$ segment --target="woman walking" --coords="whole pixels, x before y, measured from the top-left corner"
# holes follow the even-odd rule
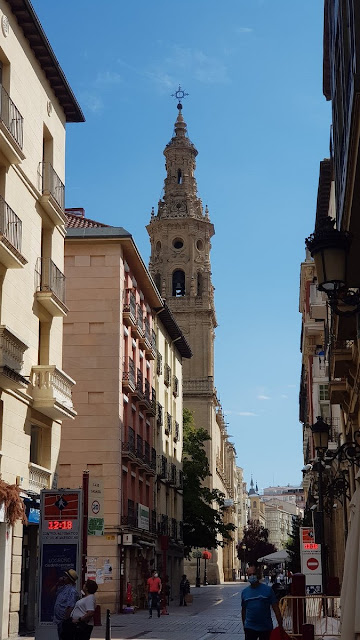
[[[95,594],[98,588],[97,582],[87,579],[83,587],[84,596],[80,599],[77,602],[71,613],[70,617],[63,626],[62,640],[89,640],[93,629],[93,624],[91,624],[95,611],[96,605]]]

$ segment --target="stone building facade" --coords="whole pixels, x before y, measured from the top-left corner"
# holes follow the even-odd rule
[[[198,195],[195,173],[197,150],[188,137],[186,124],[182,114],[182,106],[179,102],[174,134],[165,148],[166,170],[163,198],[159,201],[157,214],[152,210],[150,223],[147,227],[151,244],[150,271],[159,290],[175,317],[192,349],[193,357],[183,363],[183,391],[184,405],[193,412],[196,426],[206,428],[212,439],[205,445],[212,476],[208,480],[208,487],[220,489],[228,499],[233,499],[235,479],[235,449],[228,443],[225,423],[222,418],[222,410],[218,400],[214,383],[214,343],[216,319],[210,260],[211,238],[214,234],[214,227],[210,219],[208,207],[204,208]],[[215,583],[223,581],[232,571],[228,554],[225,567],[223,549],[212,550],[212,558],[208,565],[208,581]],[[189,577],[195,580],[195,561],[186,566]],[[233,509],[227,516],[235,523],[235,513]]]
[[[39,498],[40,489],[56,486],[56,469],[63,417],[71,419],[76,416],[71,395],[74,382],[62,368],[62,328],[67,309],[65,296],[64,255],[65,216],[64,210],[65,140],[66,122],[83,122],[83,115],[29,1],[0,1],[0,308],[0,471],[3,482],[20,486],[29,518],[28,525],[23,527],[18,521],[14,527],[7,526],[5,512],[0,507],[0,639],[6,638],[20,629],[25,632],[35,629],[36,613],[36,592]]]
[[[74,424],[64,421],[59,462],[59,484],[74,487],[81,484],[82,473],[86,468],[91,478],[101,478],[104,486],[104,535],[88,537],[88,556],[95,558],[98,570],[108,562],[112,567],[111,579],[99,586],[98,602],[116,612],[124,604],[127,584],[131,583],[133,604],[142,608],[146,602],[146,580],[155,566],[168,575],[171,589],[178,584],[183,567],[182,520],[182,477],[181,468],[182,446],[182,357],[191,357],[191,352],[179,328],[164,304],[139,254],[131,235],[122,228],[111,227],[85,218],[83,210],[68,210],[68,229],[65,246],[65,271],[67,276],[69,313],[64,326],[64,362],[78,382],[74,396],[78,414]]]

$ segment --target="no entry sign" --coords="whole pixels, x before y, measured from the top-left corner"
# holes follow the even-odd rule
[[[317,558],[311,557],[307,560],[307,566],[310,571],[315,571],[317,570],[319,566],[319,562]]]

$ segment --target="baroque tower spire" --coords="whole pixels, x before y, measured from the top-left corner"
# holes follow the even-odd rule
[[[184,364],[184,390],[193,380],[201,378],[207,388],[210,383],[213,393],[214,361],[213,352],[216,321],[210,260],[211,238],[214,234],[214,227],[210,220],[208,207],[204,208],[198,195],[195,175],[197,150],[187,135],[187,126],[183,116],[181,103],[179,101],[173,136],[164,150],[166,174],[163,195],[158,204],[157,214],[152,213],[150,221],[147,227],[151,243],[151,254],[149,268],[160,293],[164,297],[191,346],[194,358]]]

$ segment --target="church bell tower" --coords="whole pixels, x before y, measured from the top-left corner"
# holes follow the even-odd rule
[[[210,259],[211,238],[214,234],[214,227],[210,220],[207,205],[204,209],[198,194],[195,174],[197,151],[187,134],[187,126],[183,118],[181,101],[179,102],[173,137],[164,149],[166,173],[163,196],[159,202],[157,214],[152,210],[150,223],[147,227],[151,243],[151,255],[149,269],[162,296],[166,301],[188,341],[194,356],[183,363],[184,398],[185,405],[197,413],[194,405],[207,396],[207,402],[214,403],[214,330],[217,325],[215,311]],[[207,411],[207,416],[199,414],[198,418],[209,423],[210,416]],[[206,424],[198,425],[206,428]]]

